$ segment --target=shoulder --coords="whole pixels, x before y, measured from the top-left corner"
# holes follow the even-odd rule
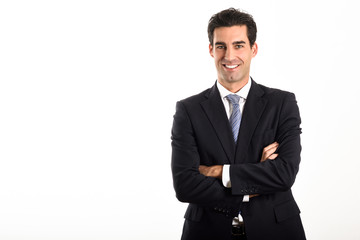
[[[176,112],[173,118],[179,122],[181,119],[185,120],[185,119],[189,120],[189,117],[193,115],[194,114],[196,115],[201,112],[201,103],[205,101],[208,97],[212,90],[212,88],[209,88],[199,93],[186,98],[181,100],[177,101],[176,106]]]
[[[209,95],[210,95],[212,91],[214,91],[216,87],[214,86],[211,88],[209,88],[199,93],[188,97],[177,102],[179,103],[187,105],[191,105],[195,104],[200,103],[207,99]]]
[[[261,84],[257,84],[257,85],[263,92],[263,97],[268,98],[268,99],[278,101],[295,100],[295,94],[291,92],[288,91],[275,88],[268,87]]]

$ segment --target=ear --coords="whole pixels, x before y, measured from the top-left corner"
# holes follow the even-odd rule
[[[257,54],[258,50],[258,46],[256,42],[255,42],[252,47],[252,57],[255,57]]]
[[[209,43],[209,52],[212,57],[214,57],[213,50],[213,45],[212,47],[211,43]]]

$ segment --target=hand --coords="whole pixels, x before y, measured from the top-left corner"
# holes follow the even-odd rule
[[[275,153],[279,145],[277,142],[275,142],[267,146],[263,149],[262,157],[260,162],[263,162],[267,160],[273,160],[279,155]]]
[[[209,177],[213,177],[217,178],[222,179],[222,177],[223,165],[216,165],[210,166],[200,165],[199,168],[199,172],[204,175]]]

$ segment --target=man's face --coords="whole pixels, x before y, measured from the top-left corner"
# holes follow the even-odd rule
[[[215,28],[214,33],[213,45],[209,44],[210,55],[214,58],[219,82],[224,86],[228,88],[236,86],[240,88],[246,84],[249,78],[250,67],[251,59],[257,55],[257,46],[256,42],[251,48],[247,35],[247,28],[245,24],[241,26],[223,27]]]

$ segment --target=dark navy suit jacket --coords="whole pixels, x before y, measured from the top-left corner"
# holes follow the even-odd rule
[[[232,219],[241,211],[245,224],[248,240],[274,239],[279,240],[304,240],[305,236],[300,217],[300,211],[293,197],[291,189],[299,168],[301,147],[300,143],[301,121],[297,104],[294,94],[276,89],[268,88],[253,81],[244,107],[237,145],[234,143],[231,128],[216,84],[211,88],[201,93],[178,102],[176,108],[172,131],[172,166],[173,182],[177,197],[180,201],[189,203],[185,218],[182,239],[187,240],[217,239],[222,240],[231,239],[231,231]],[[222,165],[231,164],[230,170],[231,188],[225,188],[220,180],[200,174],[198,169],[199,165]],[[269,160],[260,163],[263,148],[276,141],[280,144],[277,150],[278,156],[275,160]],[[243,195],[259,194],[259,196],[251,198],[249,203],[242,203]]]

